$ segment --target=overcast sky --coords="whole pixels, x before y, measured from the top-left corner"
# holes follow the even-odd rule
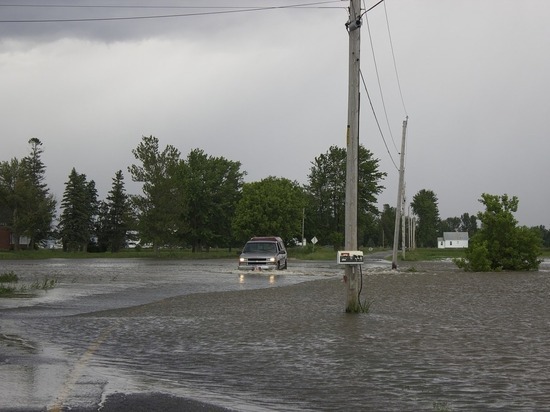
[[[118,0],[100,3],[115,6],[161,5],[179,8],[97,7],[35,7],[39,5],[97,5],[91,0],[35,0],[27,2],[0,0],[0,65],[1,161],[28,154],[28,140],[33,137],[42,140],[48,185],[59,201],[72,166],[96,183],[101,198],[106,197],[116,170],[123,170],[128,191],[134,188],[126,168],[136,161],[131,152],[146,134],[157,136],[163,149],[168,143],[178,148],[184,158],[193,148],[203,149],[207,154],[241,162],[250,182],[272,175],[306,183],[312,160],[333,145],[345,147],[347,116],[348,66],[347,1],[317,2],[310,0],[168,0],[164,1]],[[367,13],[361,32],[361,68],[385,141],[380,134],[364,88],[361,92],[360,142],[380,160],[380,169],[388,173],[378,207],[386,203],[396,206],[399,157],[403,120],[409,115],[405,174],[407,202],[421,189],[430,189],[437,195],[441,219],[475,213],[483,208],[478,200],[482,193],[515,195],[520,199],[517,217],[522,225],[550,227],[550,198],[549,171],[550,141],[548,133],[550,82],[550,0],[387,0]],[[99,21],[45,21],[148,16],[179,15],[174,17]],[[362,6],[368,9],[377,2],[369,0]],[[279,8],[299,4],[311,7]],[[274,6],[263,11],[249,9]]]

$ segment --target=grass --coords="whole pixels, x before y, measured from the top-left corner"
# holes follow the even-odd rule
[[[55,287],[57,283],[57,278],[50,278],[46,276],[43,280],[36,280],[29,284],[19,284],[19,277],[13,272],[7,272],[0,275],[0,297],[16,297],[27,296],[30,292],[38,290],[44,290],[46,291]]]
[[[64,252],[60,250],[49,250],[45,249],[17,251],[0,251],[0,260],[29,259],[50,259],[54,258],[67,259],[106,258],[137,258],[160,259],[178,259],[182,260],[199,259],[236,259],[241,248],[226,249],[217,249],[213,248],[208,251],[194,253],[189,249],[161,249],[157,254],[151,249],[125,249],[117,253],[105,252],[98,253],[86,252]],[[427,261],[460,258],[464,257],[464,249],[419,248],[405,253],[405,261]],[[336,252],[333,247],[321,246],[314,247],[310,244],[306,248],[294,247],[288,249],[289,258],[303,260],[336,260]],[[377,248],[373,249],[361,248],[366,256],[371,253],[384,251],[391,257],[391,250]],[[541,255],[542,258],[550,258],[550,248],[544,248]],[[401,260],[401,252],[398,252],[398,259]]]
[[[406,251],[404,261],[432,261],[445,259],[449,259],[460,258],[465,257],[465,249],[450,249],[428,248],[420,248],[412,251]],[[401,257],[401,253],[398,253],[398,257],[402,260]]]
[[[7,273],[0,274],[0,283],[4,283],[17,282],[18,280],[18,276],[12,271],[10,272],[5,272]]]
[[[189,249],[161,249],[157,254],[151,249],[143,249],[139,250],[133,249],[124,249],[117,253],[105,252],[67,252],[57,249],[53,250],[43,249],[37,250],[5,251],[0,252],[0,260],[15,260],[66,259],[114,258],[124,258],[177,259],[196,259],[237,258],[237,253],[241,249],[233,249],[230,251],[227,249],[212,249],[207,252],[198,252],[194,253]]]

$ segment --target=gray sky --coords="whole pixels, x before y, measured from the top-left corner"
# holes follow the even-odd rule
[[[314,3],[310,0],[168,0],[153,4],[184,8],[20,7],[24,5],[92,5],[98,2],[75,0],[21,2],[19,7],[5,6],[17,2],[0,0],[0,66],[1,160],[26,156],[30,137],[38,137],[43,143],[48,183],[59,201],[72,166],[96,182],[101,199],[105,197],[116,170],[123,170],[128,191],[134,190],[126,167],[135,162],[131,152],[145,134],[158,137],[162,148],[171,143],[186,156],[193,148],[241,162],[250,182],[272,175],[306,183],[313,158],[327,151],[331,145],[344,146],[347,116],[348,60],[347,1],[334,1],[303,8],[281,8],[247,12],[237,7],[259,7]],[[387,144],[381,138],[365,92],[362,87],[360,140],[380,161],[381,170],[388,173],[379,204],[396,205],[399,156],[403,119],[409,116],[406,170],[407,202],[422,188],[437,194],[441,219],[482,210],[481,193],[517,195],[520,201],[517,217],[521,225],[550,227],[549,142],[547,135],[550,86],[550,24],[550,2],[546,0],[387,0],[368,13],[361,32],[361,69]],[[69,19],[185,14],[198,15],[153,19],[96,21],[13,23],[6,20]],[[101,4],[128,6],[153,3],[140,0],[115,0]],[[230,4],[234,9],[220,9],[215,6]],[[370,0],[363,3],[368,9],[377,2]],[[401,85],[405,109],[397,85]],[[205,14],[224,10],[232,13]],[[396,77],[391,43],[398,73]]]

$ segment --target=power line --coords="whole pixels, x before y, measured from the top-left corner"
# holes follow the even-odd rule
[[[399,153],[393,136],[392,131],[390,124],[385,103],[384,95],[382,90],[380,78],[378,68],[372,37],[368,20],[367,16],[365,14],[365,19],[367,23],[367,27],[371,48],[376,75],[379,88],[380,94],[387,125],[395,150]]]
[[[389,22],[386,5],[385,1],[384,3],[384,8],[389,39],[392,55],[395,72],[399,91],[405,115],[407,115],[407,112],[404,101],[401,87],[400,80],[397,68],[396,60],[394,51]]]
[[[369,93],[363,75],[362,71],[360,69],[360,74],[363,85],[364,88],[368,98],[371,108],[373,114],[381,136],[389,156],[395,168],[399,171],[399,168],[395,162],[391,153],[389,149],[385,138],[379,122]]]
[[[240,13],[265,11],[283,9],[308,9],[315,8],[319,9],[344,8],[342,7],[320,7],[323,5],[334,3],[341,3],[341,1],[331,0],[306,3],[300,3],[289,5],[257,7],[239,7],[235,6],[225,7],[203,6],[164,6],[98,5],[65,5],[53,4],[47,5],[25,4],[7,4],[0,5],[0,7],[39,8],[76,8],[125,9],[193,9],[208,10],[203,11],[184,13],[162,14],[139,16],[103,17],[91,18],[64,18],[42,19],[12,19],[0,20],[0,23],[46,23],[79,22],[116,21],[153,19],[176,18]]]

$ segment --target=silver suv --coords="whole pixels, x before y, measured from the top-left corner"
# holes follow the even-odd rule
[[[287,252],[281,237],[252,237],[245,245],[240,255],[238,268],[244,270],[287,269]]]

